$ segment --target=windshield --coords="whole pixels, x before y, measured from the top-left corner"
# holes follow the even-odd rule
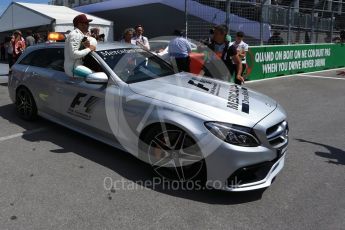
[[[162,41],[150,41],[150,50],[156,52],[158,52],[163,49],[163,50],[168,47],[169,43],[169,41],[166,42]]]
[[[132,83],[154,79],[174,74],[173,68],[167,63],[158,57],[151,53],[139,48],[124,48],[122,49],[115,49],[103,51],[96,51],[100,56],[116,74],[120,78],[125,82],[129,84]]]

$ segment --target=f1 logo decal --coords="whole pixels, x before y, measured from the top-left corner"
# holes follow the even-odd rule
[[[68,113],[84,119],[89,120],[91,119],[91,114],[98,101],[100,101],[100,98],[94,96],[90,96],[87,100],[86,99],[87,97],[88,95],[84,93],[78,93],[73,100],[68,110]],[[82,103],[86,100],[84,104]],[[79,108],[82,107],[81,109]]]
[[[190,84],[199,88],[206,91],[209,91],[209,88],[205,87],[204,84],[199,83],[195,83],[193,80],[189,80],[188,83],[189,84]]]
[[[74,108],[78,105],[80,105],[82,101],[81,98],[83,98],[87,96],[87,94],[82,93],[78,93],[72,102],[70,106],[72,108]]]
[[[86,113],[90,113],[94,110],[93,109],[98,101],[101,99],[94,96],[91,96],[87,101],[84,106],[85,107],[85,111]]]

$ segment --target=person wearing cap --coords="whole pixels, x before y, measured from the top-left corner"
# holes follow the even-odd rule
[[[85,14],[80,14],[73,19],[73,22],[75,29],[68,34],[65,42],[64,57],[65,55],[64,67],[66,74],[73,77],[75,76],[75,70],[78,68],[76,67],[84,65],[82,59],[92,51],[96,50],[95,44],[90,44],[90,39],[88,39],[89,35],[88,31],[89,27],[89,23],[93,20],[87,18]]]
[[[135,36],[133,36],[132,40],[133,40],[135,44],[147,50],[150,50],[150,47],[149,42],[147,37],[143,36],[144,30],[143,26],[141,25],[137,25],[135,28]]]

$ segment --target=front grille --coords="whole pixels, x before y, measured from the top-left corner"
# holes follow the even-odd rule
[[[257,182],[262,180],[266,178],[267,175],[273,166],[280,158],[281,157],[278,157],[272,161],[265,162],[257,164],[244,167],[237,170],[227,179],[228,187],[232,187],[245,184]]]
[[[267,129],[266,133],[267,137],[268,140],[271,146],[276,149],[280,149],[284,147],[288,144],[288,137],[289,129],[287,121],[283,121],[283,122],[277,124]]]

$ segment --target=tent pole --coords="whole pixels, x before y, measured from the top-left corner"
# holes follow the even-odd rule
[[[52,20],[52,21],[50,25],[51,32],[55,32],[56,23],[56,19]]]
[[[11,6],[12,4],[11,8],[12,6],[12,30],[14,30],[14,0],[12,0]]]

